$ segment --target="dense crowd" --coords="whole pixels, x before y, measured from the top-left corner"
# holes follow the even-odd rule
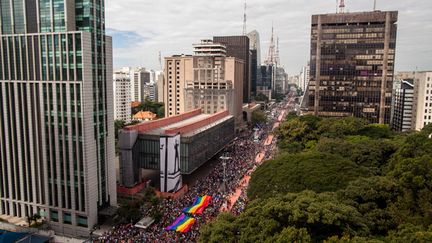
[[[116,226],[110,231],[98,238],[97,242],[193,242],[197,239],[199,228],[208,221],[217,216],[223,204],[227,204],[229,195],[237,189],[243,178],[255,165],[255,156],[257,153],[260,145],[252,141],[250,132],[245,132],[238,137],[223,150],[222,155],[230,157],[226,162],[225,176],[226,184],[226,191],[223,190],[224,168],[222,160],[216,164],[209,174],[203,178],[198,180],[193,186],[189,187],[189,191],[179,199],[165,198],[158,205],[143,210],[143,216],[150,216],[153,210],[157,210],[161,212],[162,216],[160,221],[152,225],[146,230],[135,228],[132,224]],[[165,228],[173,222],[177,217],[181,215],[183,209],[192,204],[196,196],[202,196],[207,195],[212,196],[212,201],[208,208],[204,211],[202,215],[193,215],[197,220],[188,233],[183,234],[171,231],[166,231]]]
[[[150,216],[155,210],[161,213],[162,217],[159,221],[153,224],[146,230],[137,228],[130,224],[117,226],[97,239],[96,242],[196,242],[199,234],[199,228],[204,224],[218,215],[222,207],[226,208],[231,206],[229,196],[244,183],[243,179],[245,175],[249,175],[257,166],[255,158],[258,152],[263,150],[262,143],[257,143],[253,142],[253,134],[250,130],[241,134],[222,151],[221,155],[230,157],[226,162],[225,174],[226,188],[223,186],[224,176],[224,166],[222,161],[218,161],[214,167],[208,175],[198,180],[194,185],[190,186],[188,192],[179,199],[165,198],[157,205],[142,210],[143,217]],[[180,233],[165,230],[175,219],[181,215],[183,209],[192,204],[196,196],[203,196],[206,195],[212,196],[212,200],[208,208],[204,211],[202,215],[193,215],[197,220],[188,233]],[[242,187],[242,191],[240,197],[231,208],[231,212],[238,214],[242,212],[247,204],[246,187]],[[273,122],[271,122],[262,128],[263,134],[267,136],[272,127]],[[266,159],[270,156],[269,151],[265,150]],[[274,122],[279,114],[274,114]],[[270,147],[274,147],[273,143]]]

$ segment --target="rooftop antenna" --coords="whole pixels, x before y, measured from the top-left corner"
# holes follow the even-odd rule
[[[280,64],[279,49],[279,36],[277,36],[276,49],[275,55],[275,59],[276,65]]]
[[[376,0],[374,0],[374,9],[372,10],[376,11],[376,2],[377,4]]]
[[[344,0],[340,0],[339,9],[339,13],[344,13],[345,7],[345,5]]]
[[[246,13],[247,5],[246,0],[245,0],[244,7],[244,13],[243,28],[243,35],[246,35],[246,31],[247,17]]]
[[[272,25],[272,31],[271,40],[270,44],[267,58],[265,62],[266,65],[274,65],[275,63],[275,48],[274,37],[274,33],[273,22]]]
[[[339,0],[336,0],[336,6],[335,4],[336,8],[336,15],[338,12],[338,8]]]

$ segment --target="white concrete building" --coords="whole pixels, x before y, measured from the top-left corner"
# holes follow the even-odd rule
[[[121,72],[115,72],[113,76],[114,104],[114,120],[122,120],[128,123],[131,121],[131,84],[130,80],[129,73]]]
[[[302,67],[302,69],[299,76],[298,83],[299,88],[303,91],[305,91],[307,87],[309,82],[310,68],[309,64],[307,65]]]
[[[151,77],[150,72],[146,70],[147,69],[140,67],[139,67],[132,69],[130,74],[131,82],[132,97],[132,101],[136,101],[143,102],[145,97],[144,96],[144,84],[149,83]]]
[[[414,93],[413,112],[412,127],[416,130],[420,130],[426,125],[432,123],[432,71],[423,71],[421,72],[415,72],[414,79]]]

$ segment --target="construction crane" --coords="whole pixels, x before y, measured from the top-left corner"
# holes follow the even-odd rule
[[[247,29],[246,31],[247,17],[246,12],[247,8],[247,5],[246,0],[245,0],[244,7],[244,13],[243,26],[243,30],[242,34],[243,36],[246,35]]]

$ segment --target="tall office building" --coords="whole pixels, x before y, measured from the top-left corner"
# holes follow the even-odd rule
[[[412,128],[416,130],[421,130],[425,126],[432,123],[432,71],[423,71],[421,72],[415,72],[414,79],[414,94],[413,109]]]
[[[259,33],[255,30],[250,32],[247,36],[249,37],[250,43],[250,48],[251,72],[250,70],[251,76],[251,95],[255,96],[257,93],[257,81],[260,77],[261,57],[260,40]]]
[[[114,72],[113,82],[114,104],[114,120],[121,120],[127,123],[131,121],[132,112],[131,111],[131,93],[130,80],[129,73],[119,72]]]
[[[249,103],[251,99],[251,71],[250,48],[250,41],[248,36],[221,36],[217,37],[213,37],[213,42],[222,44],[226,46],[226,57],[234,57],[241,60],[246,64],[244,64],[243,83],[243,103]]]
[[[408,131],[412,129],[413,106],[414,94],[414,90],[413,79],[400,80],[400,85],[394,89],[393,94],[392,111],[391,126],[393,130],[403,132]]]
[[[0,83],[0,172],[0,214],[24,219],[29,216],[38,213],[45,218],[52,229],[61,234],[77,236],[88,236],[90,229],[98,223],[98,212],[108,206],[116,204],[116,185],[114,163],[114,143],[112,79],[112,38],[105,35],[104,1],[88,0],[65,1],[61,0],[25,0],[17,1],[1,0]]]
[[[309,93],[309,111],[316,115],[328,117],[335,117],[352,116],[365,118],[372,122],[389,124],[390,120],[395,53],[398,12],[387,12],[376,11],[372,12],[343,13],[316,15],[312,15],[311,49]]]

